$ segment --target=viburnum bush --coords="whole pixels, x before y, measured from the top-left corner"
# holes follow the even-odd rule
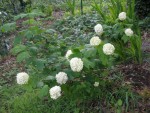
[[[80,103],[82,99],[83,100],[96,99],[100,99],[100,101],[112,104],[120,103],[117,105],[122,106],[122,100],[126,105],[125,100],[130,95],[117,91],[124,87],[119,82],[120,86],[115,82],[116,77],[112,77],[111,72],[116,64],[124,59],[126,61],[129,57],[124,57],[126,53],[135,52],[131,47],[138,46],[133,43],[137,41],[136,35],[129,25],[123,21],[125,21],[127,17],[126,12],[123,12],[118,15],[118,20],[115,25],[111,26],[112,25],[98,24],[94,26],[95,35],[89,40],[89,43],[82,46],[66,48],[68,42],[58,38],[57,34],[53,33],[53,30],[47,30],[41,27],[37,21],[33,19],[27,20],[25,21],[27,29],[21,31],[18,35],[15,40],[15,46],[12,50],[12,54],[17,55],[17,61],[22,62],[26,64],[27,72],[22,72],[17,74],[17,83],[20,85],[26,84],[24,85],[27,86],[33,83],[34,85],[33,90],[35,87],[40,87],[41,89],[39,96],[40,98],[48,95],[54,100],[58,99],[65,96]],[[33,76],[39,77],[39,81],[32,80]]]

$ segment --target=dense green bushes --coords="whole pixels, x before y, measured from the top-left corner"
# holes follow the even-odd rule
[[[136,0],[136,12],[141,20],[142,19],[143,19],[147,17],[150,17],[150,0]]]

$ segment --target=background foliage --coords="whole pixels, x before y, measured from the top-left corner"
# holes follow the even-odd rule
[[[2,86],[0,92],[0,99],[2,100],[0,104],[0,112],[7,112],[18,113],[26,111],[28,113],[32,112],[37,113],[50,112],[77,112],[75,113],[84,112],[114,112],[118,113],[127,112],[134,112],[135,109],[139,107],[137,103],[140,97],[135,94],[132,90],[132,86],[125,82],[123,75],[119,72],[115,71],[115,65],[133,62],[140,63],[142,62],[141,47],[141,33],[139,25],[144,25],[143,20],[140,24],[135,14],[135,2],[134,0],[126,2],[126,0],[93,0],[89,1],[83,0],[83,15],[81,15],[81,1],[51,0],[52,1],[46,0],[45,1],[39,0],[35,0],[31,1],[29,0],[21,2],[21,1],[14,0],[5,1],[1,0],[2,5],[0,7],[2,13],[0,26],[0,34],[3,38],[1,41],[1,55],[10,50],[9,46],[13,46],[10,53],[17,57],[16,58],[17,63],[23,65],[23,69],[19,70],[28,72],[30,76],[29,84],[24,86],[16,86],[12,87]],[[112,57],[104,56],[102,52],[98,48],[103,48],[100,46],[96,48],[89,46],[89,41],[92,36],[95,36],[93,28],[97,23],[101,23],[105,31],[101,38],[105,42],[112,42],[116,48],[116,54]],[[60,71],[68,72],[69,78],[68,84],[62,85],[62,97],[56,101],[51,100],[48,92],[50,87],[56,85],[55,75]],[[64,58],[66,52],[70,48],[74,54],[70,58],[82,56],[85,66],[85,67],[82,73],[74,73],[70,70],[68,61]],[[149,10],[147,5],[142,5],[143,9],[140,5],[142,1],[136,2],[137,4],[136,9],[140,17],[147,16]],[[126,11],[128,16],[127,20],[123,22],[118,21],[118,14],[123,11]],[[124,34],[124,29],[129,27],[133,29],[135,34],[131,39]],[[61,19],[55,20],[52,14],[60,10],[65,13]],[[4,39],[12,33],[15,33],[14,41],[10,44]],[[48,20],[53,21],[52,24],[45,26],[44,22]],[[8,73],[8,75],[14,75],[20,71],[15,69],[13,72]],[[96,80],[100,83],[100,87],[94,87],[93,85]],[[92,8],[88,6],[92,4]],[[21,23],[17,23],[21,20]]]

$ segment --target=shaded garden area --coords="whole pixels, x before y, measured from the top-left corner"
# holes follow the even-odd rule
[[[0,0],[0,113],[150,113],[150,28],[150,0],[43,0]]]

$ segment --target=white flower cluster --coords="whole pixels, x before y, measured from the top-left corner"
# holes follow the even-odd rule
[[[56,74],[56,78],[55,76],[57,83],[61,84],[65,84],[67,82],[68,78],[67,74],[63,72],[58,72],[60,73]]]
[[[94,46],[98,46],[101,42],[101,38],[100,40],[98,36],[94,36],[96,37],[92,37],[90,41],[90,45]]]
[[[49,90],[50,96],[51,98],[55,100],[56,99],[60,97],[61,95],[61,87],[59,86],[55,86],[53,87]]]
[[[80,58],[74,57],[76,58],[72,58],[70,61],[70,66],[72,70],[72,71],[76,72],[80,72],[83,68],[83,62]]]
[[[129,28],[125,30],[125,34],[130,37],[131,36],[133,36],[133,31]]]
[[[0,12],[0,16],[2,13],[3,12]]]
[[[23,72],[19,73],[18,73],[16,77],[17,81],[17,83],[21,85],[26,84],[27,84],[29,79],[29,75],[27,73]]]
[[[126,12],[121,12],[118,17],[120,21],[121,20],[122,21],[126,19]]]
[[[100,86],[99,85],[99,82],[95,82],[94,85],[96,87]]]
[[[95,31],[97,35],[102,35],[103,31],[103,28],[101,24],[97,24],[94,28]]]
[[[79,72],[83,69],[83,65],[84,65],[82,60],[80,59],[82,58],[75,57],[70,60],[70,64],[71,70],[75,72]],[[50,87],[49,93],[51,98],[55,100],[61,96],[61,87],[59,86],[55,86],[51,88]],[[21,84],[25,84],[28,83],[29,77],[29,75],[27,73],[23,72],[19,73],[18,73],[16,77],[17,79],[17,83],[23,85]],[[58,72],[60,73],[56,74],[55,78],[56,78],[57,83],[61,85],[66,83],[68,81],[68,77],[66,73],[64,72]],[[114,54],[115,48],[112,44],[108,43],[107,43],[103,45],[103,53],[107,55],[111,55]],[[90,39],[90,45],[95,46],[96,46],[100,45],[102,41],[101,40],[98,36],[95,36]],[[95,31],[97,35],[102,35],[103,31],[103,28],[101,24],[97,24],[94,28]],[[121,21],[125,20],[126,18],[126,14],[125,12],[121,12],[118,17]],[[133,31],[129,28],[125,30],[125,34],[128,36],[132,36],[133,35]],[[74,53],[70,50],[67,51],[65,56],[67,60],[69,60],[69,56]],[[93,85],[96,87],[100,86],[99,85],[99,82],[95,82]],[[23,0],[25,1],[27,0]],[[0,13],[1,15],[1,11]],[[83,77],[85,77],[84,75]]]
[[[68,50],[66,53],[65,57],[67,57],[65,58],[69,60],[69,56],[72,54],[73,54],[71,50]]]
[[[112,55],[114,53],[115,49],[115,48],[112,44],[108,43],[106,44],[104,44],[103,49],[104,54],[108,55]]]

